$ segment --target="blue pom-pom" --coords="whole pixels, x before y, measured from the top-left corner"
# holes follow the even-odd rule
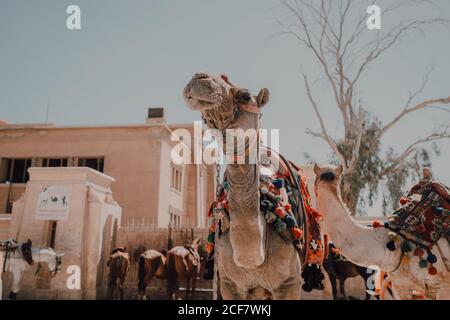
[[[260,206],[262,211],[272,210],[270,209],[272,209],[272,205],[271,201],[270,201],[266,199],[264,200],[262,200]]]
[[[430,253],[429,252],[427,259],[428,262],[432,264],[436,263],[437,262],[437,258],[434,254]]]
[[[423,268],[427,268],[428,264],[428,263],[425,259],[421,259],[419,263],[419,267],[423,269]]]
[[[386,245],[386,248],[390,250],[391,251],[395,251],[396,249],[395,241],[393,240],[389,241]]]
[[[275,224],[275,227],[277,232],[284,232],[282,231],[286,230],[286,224],[279,219],[278,218]]]
[[[411,243],[408,241],[404,241],[401,246],[402,253],[403,252],[411,252],[413,249]]]
[[[286,215],[284,219],[282,220],[286,225],[288,229],[289,227],[289,229],[295,226],[296,224],[296,222],[294,218],[290,215]]]
[[[224,189],[226,189],[227,190],[229,186],[229,185],[228,181],[223,181],[222,185]]]
[[[276,178],[278,179],[274,179],[272,182],[272,183],[277,189],[281,189],[284,185],[284,180],[280,178]]]
[[[385,228],[389,228],[390,225],[388,221],[386,221],[385,223],[384,221],[384,226]]]

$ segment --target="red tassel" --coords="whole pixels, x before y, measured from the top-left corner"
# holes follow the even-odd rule
[[[298,228],[297,227],[293,227],[291,230],[292,234],[295,239],[299,239],[301,238],[303,234],[302,230],[301,230]]]
[[[437,270],[434,266],[430,266],[428,271],[430,275],[435,275],[437,274]]]
[[[424,250],[422,248],[418,247],[416,247],[414,251],[414,256],[416,256],[420,257],[424,255]]]
[[[286,215],[285,208],[280,206],[275,209],[275,213],[279,218],[283,219]]]
[[[379,228],[384,226],[384,224],[382,224],[379,220],[375,220],[371,222],[373,223],[372,224],[373,228]]]

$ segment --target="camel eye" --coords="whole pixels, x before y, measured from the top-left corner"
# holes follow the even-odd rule
[[[326,172],[320,175],[320,180],[325,181],[334,181],[336,179],[336,175],[332,172],[328,171],[330,172]]]
[[[237,103],[247,103],[251,102],[252,98],[250,93],[247,91],[238,91],[236,94],[236,98],[235,98]]]

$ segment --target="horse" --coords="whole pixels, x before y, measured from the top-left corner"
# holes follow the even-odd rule
[[[373,291],[373,288],[369,288],[368,278],[372,276],[375,270],[357,265],[346,259],[333,244],[334,243],[328,241],[328,236],[324,235],[325,241],[329,253],[326,256],[323,263],[324,268],[328,275],[332,288],[333,299],[337,301],[337,279],[339,282],[340,291],[345,300],[349,300],[345,292],[345,283],[346,279],[360,276],[364,279],[365,287],[365,300],[370,300],[372,295],[368,292]],[[377,291],[374,296],[378,300],[380,299],[380,295]]]
[[[156,250],[151,249],[147,250],[140,255],[138,259],[138,299],[141,300],[141,299],[146,300],[146,290],[147,286],[154,277],[161,279],[167,279],[167,258],[166,260],[167,251],[163,250],[160,252]]]
[[[129,254],[125,252],[126,248],[119,247],[112,250],[110,257],[107,264],[109,267],[109,283],[108,281],[109,299],[114,298],[114,292],[116,287],[120,288],[119,289],[119,299],[123,301],[124,289],[124,284],[127,273],[130,267],[130,259]]]
[[[19,286],[22,275],[23,272],[27,270],[36,263],[38,263],[38,269],[42,263],[47,263],[52,279],[61,269],[62,258],[64,254],[55,252],[52,248],[41,248],[33,247],[30,240],[20,245],[14,241],[9,240],[5,243],[15,243],[9,250],[0,250],[0,300],[2,297],[2,284],[1,275],[5,272],[12,272],[12,282],[11,291],[8,297],[12,300],[16,300],[19,290]],[[2,245],[5,249],[8,246]]]
[[[169,300],[174,299],[179,288],[179,283],[184,280],[186,285],[186,291],[185,298],[187,299],[194,296],[197,278],[202,273],[206,255],[205,252],[200,245],[201,240],[197,238],[189,245],[181,246],[177,246],[168,251],[167,256],[167,296]]]

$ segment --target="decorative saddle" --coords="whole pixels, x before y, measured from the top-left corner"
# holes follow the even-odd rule
[[[428,268],[429,274],[434,275],[438,272],[433,264],[437,262],[437,258],[431,251],[440,239],[444,236],[450,243],[450,192],[449,188],[442,184],[429,178],[425,178],[411,188],[407,195],[400,199],[401,207],[389,217],[387,222],[384,223],[384,227],[391,230],[391,239],[385,246],[392,251],[396,250],[396,241],[399,235],[402,238],[401,249],[405,256],[411,252],[420,259],[419,266],[422,268]]]
[[[311,197],[301,170],[292,163],[287,161],[279,154],[269,149],[261,159],[260,172],[260,211],[264,216],[268,225],[273,228],[284,238],[290,233],[294,245],[302,258],[303,266],[302,276],[304,280],[303,289],[308,292],[314,289],[320,290],[324,288],[322,281],[324,277],[321,267],[324,257],[324,248],[319,223],[321,216],[312,206]],[[206,264],[205,278],[211,279],[213,275],[213,265],[212,261],[216,231],[219,236],[229,228],[229,212],[227,196],[229,187],[225,171],[224,180],[219,189],[218,199],[212,203],[208,213],[209,223],[209,232],[206,250],[210,257]],[[278,166],[272,164],[277,162]]]

